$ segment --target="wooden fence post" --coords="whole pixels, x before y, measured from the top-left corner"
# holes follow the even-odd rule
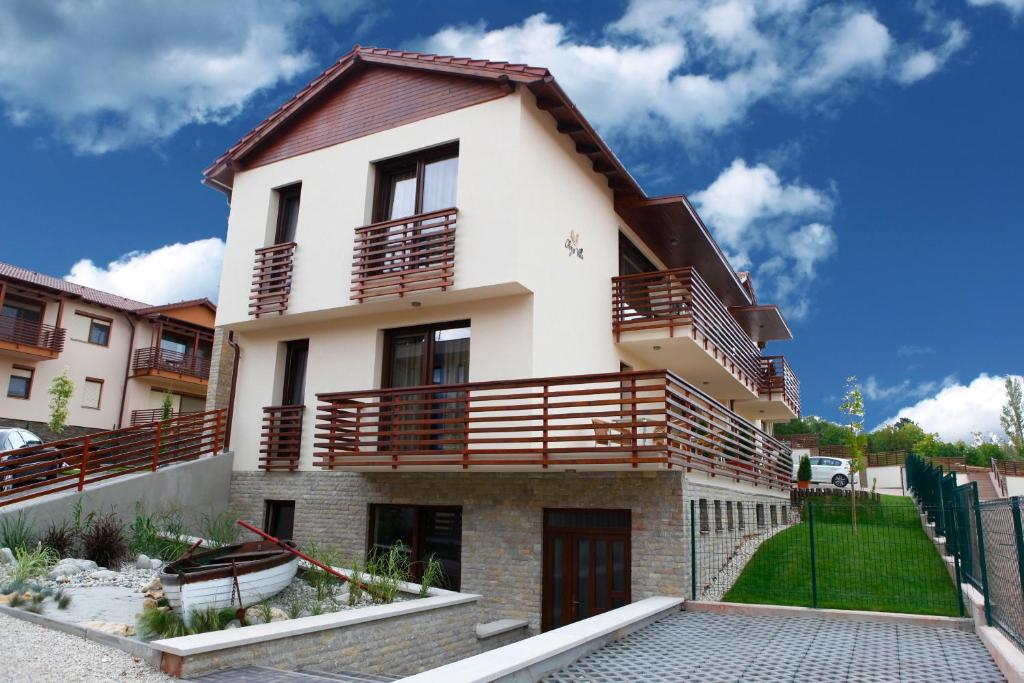
[[[217,410],[215,413],[215,422],[214,443],[213,454],[215,455],[220,452],[222,423],[221,422],[222,410]]]
[[[160,450],[161,439],[162,423],[157,423],[155,431],[155,438],[152,465],[152,471],[156,472],[158,465]]]
[[[90,445],[91,440],[89,435],[86,435],[83,439],[83,446],[79,470],[78,492],[82,492],[84,488],[86,470],[88,465]]]

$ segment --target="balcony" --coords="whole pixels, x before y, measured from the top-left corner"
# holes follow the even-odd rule
[[[300,454],[304,405],[284,405],[282,406],[269,406],[263,408],[263,424],[260,445],[260,468],[265,471],[297,471]]]
[[[352,274],[351,300],[361,303],[382,298],[401,298],[409,294],[433,290],[444,291],[453,285],[455,257],[456,207],[373,224],[356,229]]]
[[[19,359],[36,361],[56,358],[63,349],[66,333],[64,328],[9,316],[0,316],[0,351],[5,355]]]
[[[137,348],[133,355],[133,375],[137,377],[148,377],[169,380],[174,384],[186,389],[207,385],[210,372],[210,358],[170,350],[159,347]]]
[[[613,295],[612,325],[616,343],[656,367],[665,367],[697,383],[720,400],[746,400],[759,397],[762,371],[760,349],[693,267],[612,277]]]
[[[500,470],[525,471],[680,469],[784,490],[790,485],[791,469],[789,448],[670,371],[651,371],[429,386],[320,394],[314,442],[315,465],[324,469],[358,471],[400,470],[407,471],[477,471]]]
[[[273,245],[255,250],[255,257],[252,286],[250,292],[249,315],[255,318],[276,314],[281,316],[287,308],[292,279],[293,257],[296,246],[294,242]]]
[[[763,419],[775,421],[790,420],[800,416],[800,392],[799,381],[784,356],[761,356],[761,372],[759,394],[756,399],[735,402],[735,409],[749,419]]]

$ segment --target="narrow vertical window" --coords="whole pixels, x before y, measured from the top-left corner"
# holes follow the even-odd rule
[[[294,535],[294,526],[295,504],[294,500],[265,500],[264,531],[274,537],[283,540],[292,540]]]
[[[286,345],[285,367],[283,380],[281,405],[304,405],[305,384],[308,355],[309,339],[288,341]]]
[[[710,525],[708,511],[708,504],[706,499],[701,499],[698,501],[699,515],[699,525],[700,533],[709,533],[710,529]]]
[[[296,238],[297,225],[300,203],[301,183],[278,189],[278,211],[275,236],[275,244],[283,244],[294,242]]]

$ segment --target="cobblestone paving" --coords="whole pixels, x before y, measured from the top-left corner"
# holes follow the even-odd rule
[[[857,682],[872,683],[993,683],[1005,680],[979,639],[974,634],[955,630],[877,622],[861,622],[803,617],[750,616],[680,612],[606,646],[544,679],[548,683],[623,683],[635,681],[658,683],[697,681],[704,683],[792,682],[809,683]]]

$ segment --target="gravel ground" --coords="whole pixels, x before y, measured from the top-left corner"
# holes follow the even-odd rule
[[[76,636],[62,633],[4,615],[0,616],[0,680],[13,681],[31,681],[35,683],[109,683],[113,681],[127,681],[145,683],[171,683],[175,680],[155,671],[143,662],[120,650],[109,648]]]

